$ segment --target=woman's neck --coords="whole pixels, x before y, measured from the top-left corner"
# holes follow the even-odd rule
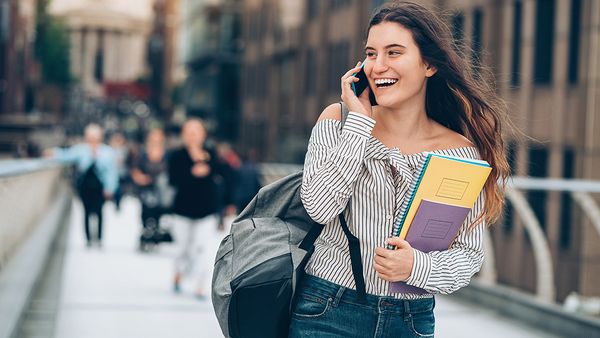
[[[385,107],[377,107],[374,111],[374,116],[377,123],[375,127],[374,134],[383,138],[392,138],[401,142],[405,140],[419,141],[427,138],[432,132],[434,127],[434,123],[427,115],[423,106],[415,105],[408,107],[391,108]]]

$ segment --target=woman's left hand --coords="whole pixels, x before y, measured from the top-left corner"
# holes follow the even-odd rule
[[[375,265],[375,269],[382,279],[393,282],[400,281],[404,281],[411,276],[414,257],[414,250],[408,242],[398,237],[392,237],[387,240],[387,244],[396,246],[396,250],[391,250],[381,247],[375,249],[375,256],[374,261]]]

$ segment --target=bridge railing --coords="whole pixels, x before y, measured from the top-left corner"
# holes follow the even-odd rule
[[[0,338],[14,336],[24,310],[28,304],[37,281],[45,265],[52,244],[59,227],[65,225],[71,203],[71,191],[69,181],[66,175],[68,168],[59,162],[46,160],[6,160],[0,162],[0,332]]]

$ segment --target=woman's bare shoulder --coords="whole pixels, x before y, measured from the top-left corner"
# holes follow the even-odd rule
[[[441,129],[440,132],[436,138],[437,140],[437,147],[441,149],[463,148],[466,147],[473,147],[474,145],[468,138],[461,134],[457,132],[446,127],[440,125]]]
[[[317,123],[323,120],[328,120],[326,119],[340,121],[341,119],[341,107],[339,103],[333,103],[326,107],[322,112],[319,117],[317,121]]]

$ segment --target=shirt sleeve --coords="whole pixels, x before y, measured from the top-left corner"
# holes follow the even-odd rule
[[[81,156],[82,152],[82,148],[80,145],[78,145],[67,148],[52,148],[53,154],[53,158],[65,163],[72,162],[77,162]]]
[[[327,224],[343,211],[351,195],[353,184],[358,178],[362,165],[368,139],[375,124],[375,120],[358,113],[350,112],[340,133],[340,122],[333,120],[324,120],[317,123],[312,131],[305,160],[303,179],[301,189],[301,200],[310,217],[315,221],[321,224]]]
[[[431,293],[448,294],[468,285],[473,275],[479,271],[482,265],[484,256],[483,247],[483,236],[487,222],[482,221],[469,231],[469,226],[483,210],[484,198],[482,192],[462,227],[460,232],[448,251],[435,251],[427,253],[414,249],[414,257],[412,274],[406,281],[406,283],[426,290]]]
[[[106,193],[114,194],[118,187],[119,183],[118,163],[117,159],[117,155],[115,151],[106,147],[104,161],[105,159],[106,163],[103,167],[105,168],[104,177],[104,182],[105,184],[104,189]]]

